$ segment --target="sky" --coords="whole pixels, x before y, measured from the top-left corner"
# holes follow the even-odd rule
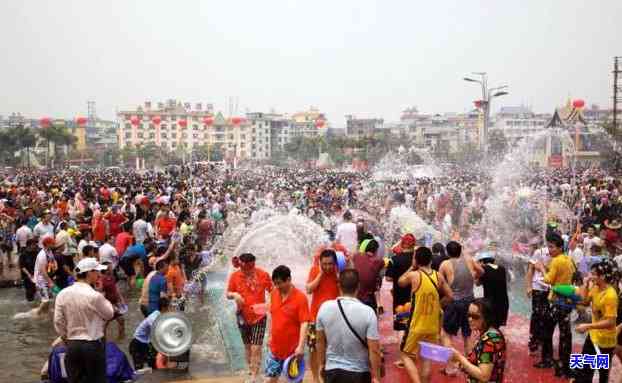
[[[335,0],[217,0],[2,0],[0,6],[0,116],[16,112],[34,118],[45,116],[69,118],[87,114],[87,100],[95,100],[99,117],[114,119],[116,111],[133,108],[147,100],[155,102],[173,98],[183,101],[213,103],[216,109],[228,113],[227,97],[238,98],[238,114],[250,111],[296,112],[315,106],[325,113],[332,126],[343,127],[346,115],[383,118],[388,122],[398,120],[402,109],[415,105],[424,113],[465,112],[482,93],[479,85],[461,80],[473,71],[488,72],[490,86],[509,85],[509,95],[494,99],[493,110],[503,105],[529,105],[537,112],[549,112],[572,96],[605,107],[611,106],[613,56],[622,56],[622,0],[579,1],[575,0],[470,0],[409,1]]]

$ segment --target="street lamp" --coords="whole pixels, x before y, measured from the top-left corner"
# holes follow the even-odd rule
[[[480,150],[483,150],[486,156],[488,149],[488,129],[490,114],[490,103],[493,98],[509,94],[501,89],[507,89],[508,85],[492,88],[488,88],[487,81],[487,72],[473,72],[472,74],[482,77],[480,80],[469,77],[464,77],[463,80],[469,82],[474,82],[480,84],[482,92],[481,106],[484,114],[483,125],[483,130],[479,141]]]

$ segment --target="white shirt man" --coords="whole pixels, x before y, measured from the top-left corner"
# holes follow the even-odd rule
[[[546,268],[551,261],[551,257],[549,255],[547,246],[542,248],[535,250],[532,256],[532,262],[538,263],[538,262],[542,263]],[[534,272],[532,279],[532,289],[539,291],[547,291],[551,288],[548,284],[544,283],[544,276],[541,272],[536,269]]]
[[[108,242],[106,242],[100,247],[98,251],[100,263],[104,263],[109,262],[116,267],[119,257],[116,250],[114,246]]]
[[[47,221],[47,223],[43,221],[40,222],[36,224],[33,230],[33,235],[38,238],[42,238],[46,235],[50,235],[54,236],[54,226],[51,222]]]
[[[358,236],[356,224],[348,220],[347,220],[337,226],[336,240],[343,245],[347,249],[350,254],[354,254],[357,250],[358,240]]]
[[[32,230],[24,223],[23,225],[18,228],[15,235],[17,244],[18,244],[19,248],[22,248],[26,247],[27,241],[30,239],[34,238],[34,236]]]
[[[143,243],[150,236],[149,229],[149,225],[144,219],[140,218],[133,223],[132,228],[133,235],[135,239],[136,243]]]

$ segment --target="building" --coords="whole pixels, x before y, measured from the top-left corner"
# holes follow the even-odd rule
[[[365,137],[372,137],[383,129],[384,120],[379,118],[371,118],[363,119],[357,118],[352,115],[346,115],[346,130],[345,132],[346,136],[353,138],[358,139]]]
[[[123,148],[127,146],[135,147],[149,145],[154,145],[168,151],[189,152],[198,147],[206,146],[210,147],[218,145],[223,150],[225,157],[242,159],[250,158],[252,152],[251,147],[251,123],[247,119],[240,117],[232,117],[226,118],[219,112],[214,114],[211,104],[204,105],[199,103],[193,106],[189,103],[182,103],[175,100],[169,100],[165,103],[158,103],[154,109],[149,101],[133,110],[122,111],[117,114],[119,147]]]
[[[516,143],[526,137],[542,131],[552,118],[551,114],[535,114],[532,110],[525,106],[511,106],[507,107],[502,107],[496,115],[491,123],[491,130],[501,130],[510,146]]]
[[[119,124],[115,121],[96,119],[91,129],[87,128],[86,141],[87,147],[96,150],[104,150],[113,148],[119,145],[118,133],[119,129],[118,128]]]

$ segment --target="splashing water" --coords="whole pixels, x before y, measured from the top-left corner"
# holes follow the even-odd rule
[[[257,265],[267,270],[271,270],[278,265],[287,265],[292,271],[292,281],[306,281],[306,273],[311,265],[312,255],[316,248],[326,241],[325,229],[307,217],[296,214],[285,215],[274,216],[265,221],[260,221],[250,225],[232,254],[239,255],[246,252],[253,253],[257,259]]]
[[[408,154],[404,153],[401,154],[392,152],[387,153],[378,163],[373,169],[372,178],[375,181],[404,181],[419,178],[432,178],[442,175],[442,170],[435,165],[435,163],[428,151],[417,149],[412,149],[411,152],[414,152],[423,162],[423,164],[413,165],[408,165]]]
[[[439,241],[442,239],[441,233],[428,224],[411,209],[403,205],[400,205],[391,209],[388,219],[384,226],[384,238],[387,243],[396,243],[402,235],[408,233],[413,233],[418,240],[429,235],[434,242]]]

